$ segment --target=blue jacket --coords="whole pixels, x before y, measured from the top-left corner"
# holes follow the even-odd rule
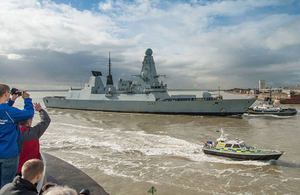
[[[6,103],[4,103],[0,104],[0,158],[3,159],[9,158],[17,155],[21,152],[23,141],[21,131],[20,132],[18,121],[26,120],[32,118],[34,114],[34,110],[31,98],[28,98],[24,100],[24,108],[23,110],[17,109],[19,108],[12,107]]]

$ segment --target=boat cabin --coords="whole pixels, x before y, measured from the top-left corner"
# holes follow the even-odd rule
[[[253,147],[247,146],[244,141],[240,141],[237,139],[238,140],[221,141],[217,141],[215,145],[215,149],[217,150],[226,151],[238,152],[247,153],[251,153],[255,152],[255,148]]]
[[[280,106],[275,107],[272,105],[264,104],[262,105],[261,105],[253,107],[253,110],[258,111],[273,111],[278,112],[282,110]]]
[[[217,142],[216,148],[217,147],[224,148],[228,148],[229,150],[229,148],[233,149],[237,148],[241,149],[245,149],[246,148],[246,144],[242,141],[238,142],[240,141],[229,141],[225,143],[223,142]]]

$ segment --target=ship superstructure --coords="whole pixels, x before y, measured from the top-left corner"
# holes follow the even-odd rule
[[[160,77],[165,75],[157,75],[155,64],[152,54],[154,54],[150,48],[146,50],[141,71],[139,75],[132,75],[139,78],[139,82],[134,82],[130,80],[119,79],[117,88],[114,86],[111,71],[111,61],[109,56],[109,73],[107,77],[106,87],[101,80],[102,73],[98,71],[92,71],[92,75],[88,83],[80,90],[69,89],[68,93],[66,97],[61,96],[47,97],[43,98],[46,107],[88,110],[110,111],[117,112],[131,112],[142,113],[165,114],[205,115],[231,115],[242,114],[254,103],[255,99],[224,99],[220,96],[213,98],[209,92],[203,93],[203,97],[196,97],[196,95],[169,95],[167,89],[167,85],[157,79]]]

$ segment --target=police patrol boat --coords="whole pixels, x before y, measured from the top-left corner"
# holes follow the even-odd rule
[[[223,130],[221,128],[221,134],[220,138],[218,138],[216,142],[210,141],[205,141],[203,144],[203,152],[206,154],[221,156],[238,159],[247,160],[278,160],[283,153],[282,151],[272,150],[264,150],[258,149],[255,147],[249,146],[245,144],[245,142],[238,139],[234,140],[228,140],[227,135],[228,137],[228,134],[224,134]]]
[[[271,98],[267,98],[266,100],[260,103],[260,105],[257,105],[252,108],[249,108],[247,112],[248,114],[255,115],[269,115],[286,116],[291,116],[297,114],[297,110],[294,108],[290,108],[284,109],[279,106],[280,105],[274,106],[273,102]]]
[[[77,90],[70,88],[68,92],[67,96],[51,96],[42,98],[47,108],[64,108],[69,109],[92,110],[115,112],[149,113],[154,114],[171,114],[194,115],[218,115],[222,116],[233,115],[241,115],[254,103],[255,99],[224,99],[220,96],[216,97],[212,97],[210,93],[207,92],[203,93],[203,97],[196,97],[196,95],[169,95],[167,89],[167,85],[157,79],[163,75],[158,75],[156,71],[155,63],[152,55],[152,51],[149,47],[146,51],[141,71],[139,75],[132,75],[139,78],[139,82],[134,82],[130,80],[125,80],[119,79],[117,89],[113,83],[113,79],[111,73],[111,67],[110,56],[109,59],[109,73],[107,77],[106,87],[101,80],[102,73],[98,71],[92,71],[92,75],[89,81],[83,89]]]

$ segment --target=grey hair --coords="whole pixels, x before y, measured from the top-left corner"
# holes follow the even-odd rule
[[[20,126],[27,126],[29,123],[30,122],[34,121],[33,120],[33,118],[31,118],[26,120],[20,121],[19,122]]]
[[[53,187],[52,187],[43,193],[45,195],[77,195],[77,193],[74,189],[70,188],[67,186],[55,186]]]

